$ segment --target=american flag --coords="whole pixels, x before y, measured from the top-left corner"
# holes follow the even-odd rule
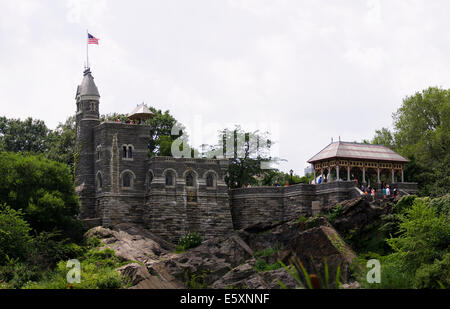
[[[98,41],[99,39],[94,37],[94,36],[88,33],[88,44],[97,44],[98,46]]]

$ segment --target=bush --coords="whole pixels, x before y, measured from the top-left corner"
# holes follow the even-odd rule
[[[22,217],[21,211],[16,211],[5,205],[0,205],[0,265],[2,265],[11,258],[25,259],[28,253],[30,238],[29,234],[30,228],[27,222]]]
[[[274,247],[270,247],[256,251],[254,254],[255,256],[268,257],[273,255],[279,252],[283,249],[283,245],[281,244],[276,243]]]
[[[200,234],[196,232],[191,232],[193,233],[189,233],[180,239],[177,246],[176,247],[176,251],[178,252],[182,252],[191,248],[193,248],[201,244],[202,240],[201,236]]]
[[[260,258],[262,259],[258,259],[255,263],[254,269],[257,271],[266,271],[275,270],[280,268],[283,266],[278,262],[276,262],[272,264],[268,264],[265,259]]]
[[[405,195],[407,196],[403,196],[397,203],[394,209],[394,213],[402,213],[408,209],[410,209],[412,206],[414,202],[417,197],[416,195]]]
[[[450,252],[449,248],[450,238],[450,223],[447,211],[448,204],[444,198],[431,199],[427,198],[410,197],[403,200],[399,208],[402,212],[398,215],[399,221],[399,234],[386,240],[394,252],[380,258],[381,268],[381,283],[368,285],[367,287],[390,288],[429,288],[450,287]],[[361,283],[365,283],[363,275]]]
[[[341,216],[343,210],[343,206],[341,204],[337,204],[333,209],[327,216],[328,221],[332,224],[334,224],[335,220],[339,217]]]
[[[81,274],[81,283],[73,283],[70,287],[74,289],[113,289],[125,287],[126,283],[122,281],[122,278],[119,272],[115,270],[115,269],[128,263],[120,260],[111,249],[98,250],[94,249],[90,249],[80,258]],[[33,289],[68,289],[67,274],[70,269],[66,267],[67,265],[67,261],[60,261],[54,271],[50,273],[40,282],[30,282],[24,286],[24,288]]]
[[[64,237],[68,237],[75,241],[80,241],[82,237],[82,226],[80,221],[75,218],[79,212],[79,202],[75,191],[73,179],[68,165],[46,159],[43,155],[20,154],[1,152],[0,157],[0,198],[0,203],[6,203],[13,209],[17,210],[22,209],[25,220],[29,223],[31,228],[37,233],[44,231],[53,232],[55,229],[61,231]]]
[[[7,258],[7,259],[4,263],[0,268],[0,282],[4,282],[5,288],[11,288],[15,289],[20,288],[28,282],[40,280],[41,278],[41,273],[38,268],[38,267],[26,264],[21,262],[17,259],[11,259]]]

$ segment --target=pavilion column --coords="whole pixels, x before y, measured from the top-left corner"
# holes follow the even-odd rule
[[[314,180],[314,184],[318,183],[316,181],[316,171],[314,167],[313,166]]]
[[[392,183],[396,182],[395,181],[395,174],[394,169],[391,170],[392,176]]]
[[[362,183],[365,184],[366,182],[365,173],[366,169],[365,171],[365,166],[363,166],[363,168],[362,173],[363,171]]]
[[[381,183],[380,176],[380,170],[378,166],[377,168],[377,183]]]
[[[403,184],[404,180],[404,172],[402,168],[401,170],[401,181]]]
[[[336,165],[336,181],[339,181],[339,165]]]
[[[347,166],[347,181],[350,181],[350,166]]]

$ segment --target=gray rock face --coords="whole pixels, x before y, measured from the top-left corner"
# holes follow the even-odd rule
[[[301,258],[309,273],[319,274],[323,269],[323,259],[327,260],[331,278],[335,273],[337,266],[341,266],[342,280],[346,282],[348,275],[348,267],[355,255],[325,219],[315,219],[313,228],[309,221],[303,222],[294,221],[272,225],[260,224],[241,231],[236,231],[226,236],[220,236],[205,241],[200,245],[183,253],[174,253],[174,246],[137,225],[125,224],[118,225],[113,228],[96,227],[86,232],[86,237],[98,237],[105,246],[114,250],[119,257],[125,260],[138,262],[119,267],[118,271],[129,281],[133,288],[192,288],[196,287],[225,288],[275,289],[283,287],[296,288],[300,287],[294,278],[283,268],[267,271],[257,271],[255,265],[263,258],[268,265],[281,260],[287,264],[294,258]],[[270,254],[261,254],[262,249],[271,249]]]

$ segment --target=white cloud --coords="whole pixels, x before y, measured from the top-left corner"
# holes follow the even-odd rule
[[[100,46],[89,45],[91,67],[101,96],[101,113],[128,112],[143,101],[163,110],[169,109],[174,116],[190,128],[196,115],[201,115],[204,122],[204,137],[216,137],[216,124],[239,123],[245,125],[262,123],[270,119],[279,124],[280,156],[290,160],[281,166],[286,170],[292,169],[301,173],[308,159],[327,144],[332,136],[351,141],[372,137],[374,130],[391,124],[391,113],[399,107],[403,97],[434,84],[449,88],[450,21],[447,16],[450,4],[444,0],[428,1],[421,0],[317,1],[308,0],[296,1],[243,0],[239,1],[182,0],[158,1],[68,1],[62,2],[25,0],[21,1],[0,1],[0,115],[24,118],[28,116],[45,120],[48,126],[53,128],[75,111],[74,97],[76,86],[81,81],[86,44],[86,28],[100,39]]]

